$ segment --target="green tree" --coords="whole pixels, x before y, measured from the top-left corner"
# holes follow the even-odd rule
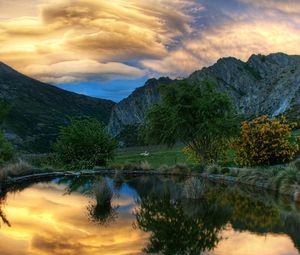
[[[92,168],[95,166],[105,166],[109,160],[112,160],[114,156],[114,151],[116,148],[116,141],[108,133],[105,126],[95,119],[73,119],[68,127],[62,127],[57,141],[54,145],[54,150],[57,156],[58,160],[68,168],[74,169],[87,168]]]
[[[238,127],[237,115],[230,99],[225,93],[217,92],[215,84],[207,80],[196,83],[189,83],[186,79],[167,86],[160,87],[161,97],[161,101],[150,109],[147,113],[142,128],[146,141],[150,143],[157,143],[164,144],[171,146],[178,142],[183,142],[196,156],[200,161],[206,163],[216,159],[224,149],[224,146],[228,143],[228,138],[236,134]]]
[[[143,141],[140,135],[139,129],[139,125],[125,125],[123,129],[121,130],[120,134],[116,137],[118,141],[122,143],[124,147],[140,146],[144,145]]]

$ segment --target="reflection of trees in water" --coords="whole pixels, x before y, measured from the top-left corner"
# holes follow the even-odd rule
[[[246,189],[241,189],[236,187],[230,188],[226,188],[218,189],[213,192],[214,196],[211,196],[214,202],[220,204],[222,207],[229,206],[231,210],[231,217],[230,221],[234,229],[240,231],[249,231],[256,234],[262,234],[264,235],[270,233],[287,234],[293,241],[296,248],[300,251],[300,214],[298,209],[291,206],[291,202],[289,199],[288,203],[283,203],[283,199],[278,199],[266,193],[260,192],[253,193]]]
[[[0,217],[3,223],[10,227],[11,227],[10,221],[9,221],[7,216],[3,208],[4,208],[6,201],[8,192],[9,193],[15,193],[20,192],[36,183],[34,182],[26,182],[16,185],[12,185],[8,187],[5,186],[3,187],[2,188],[0,183]]]
[[[128,184],[136,189],[141,198],[141,210],[136,212],[137,220],[137,227],[152,234],[149,245],[146,249],[147,252],[158,252],[162,254],[193,254],[194,250],[199,253],[201,250],[201,240],[194,237],[201,233],[198,228],[193,232],[192,228],[198,226],[198,217],[205,222],[209,229],[222,229],[217,220],[222,219],[222,215],[227,215],[229,221],[235,230],[242,231],[249,231],[256,234],[284,233],[290,236],[298,250],[300,246],[300,216],[299,209],[291,207],[281,203],[276,198],[265,193],[246,189],[235,186],[208,184],[200,187],[203,192],[202,199],[193,201],[186,199],[186,186],[187,182],[179,183],[170,183],[167,179],[160,180],[155,177],[152,180],[145,178],[140,183],[138,179],[130,180]],[[221,218],[214,218],[212,208],[217,208]],[[176,233],[180,233],[180,236],[189,236],[187,241],[180,239]],[[184,249],[186,243],[191,249]],[[193,243],[198,245],[193,250]],[[167,192],[169,200],[164,197]],[[227,222],[224,219],[223,228]],[[191,243],[187,242],[191,239]]]
[[[206,250],[211,250],[217,245],[221,238],[220,231],[225,227],[229,217],[228,212],[221,210],[215,204],[210,205],[204,200],[196,202],[185,200],[173,200],[170,196],[167,192],[163,197],[149,196],[140,200],[140,209],[136,211],[136,226],[142,230],[151,233],[148,246],[144,250],[148,253],[173,254],[199,254]]]
[[[174,183],[170,178],[142,177],[129,178],[125,176],[118,176],[114,183],[114,192],[107,178],[99,177],[74,177],[62,178],[59,183],[66,185],[66,194],[77,192],[91,199],[87,206],[88,216],[91,221],[99,224],[106,225],[112,222],[117,216],[117,208],[112,205],[113,198],[124,182],[139,194],[141,210],[136,212],[138,222],[136,226],[147,232],[151,233],[151,240],[146,250],[159,252],[165,254],[198,254],[205,249],[213,248],[221,240],[220,232],[229,221],[235,230],[242,231],[250,231],[255,234],[284,233],[290,236],[298,250],[300,246],[300,210],[288,200],[287,203],[261,192],[254,193],[249,189],[225,186],[199,182],[202,187],[195,186],[198,182],[193,181],[193,185],[188,181]],[[10,225],[3,209],[8,192],[19,192],[37,182],[25,183],[11,187],[0,195],[0,222]],[[185,197],[197,198],[194,193],[199,192],[203,193],[199,200],[189,200]]]
[[[4,195],[1,194],[0,199],[0,218],[1,218],[3,223],[10,227],[11,227],[11,225],[7,217],[6,216],[5,211],[4,213],[3,207],[5,203],[6,199],[6,194]]]
[[[110,223],[116,219],[117,217],[117,213],[116,211],[117,207],[113,207],[111,202],[113,197],[113,193],[111,189],[105,180],[102,180],[95,185],[93,191],[96,197],[96,201],[95,202],[91,202],[87,207],[88,213],[89,213],[89,217],[92,222],[98,223],[101,225],[106,225]]]
[[[214,202],[219,204],[223,208],[227,206],[231,208],[231,222],[239,223],[245,226],[245,228],[250,229],[254,228],[261,229],[265,229],[267,233],[267,231],[271,230],[274,226],[279,225],[281,221],[279,208],[275,206],[267,200],[263,201],[255,197],[244,194],[235,189],[231,190],[230,189],[225,192],[218,192],[218,195],[214,195]]]
[[[74,192],[78,192],[86,197],[93,198],[93,201],[90,201],[87,207],[88,217],[91,222],[97,223],[101,225],[106,225],[114,221],[117,217],[117,213],[116,211],[118,207],[113,207],[112,204],[113,192],[111,188],[108,184],[106,178],[100,176],[96,177],[80,177],[62,178],[59,183],[63,183],[67,186],[66,189],[66,194],[70,194]]]

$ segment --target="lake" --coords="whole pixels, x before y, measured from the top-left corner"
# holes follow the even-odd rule
[[[181,177],[168,178],[148,177],[125,177],[119,174],[113,177],[80,177],[64,178],[14,187],[1,195],[0,204],[1,223],[0,234],[0,255],[65,255],[116,254],[120,255],[147,254],[161,254],[250,255],[292,255],[300,254],[300,206],[285,198],[277,197],[265,192],[258,192],[233,185],[220,185],[194,178],[190,179]]]

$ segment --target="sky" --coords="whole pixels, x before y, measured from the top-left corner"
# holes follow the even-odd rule
[[[152,77],[168,76],[174,78],[187,76],[194,71],[213,64],[220,58],[231,56],[245,61],[253,54],[267,54],[277,52],[284,52],[290,54],[300,54],[300,0],[294,0],[100,0],[0,0],[0,60],[27,75],[62,88],[82,94],[119,101],[130,94],[135,88],[143,85],[146,80]]]

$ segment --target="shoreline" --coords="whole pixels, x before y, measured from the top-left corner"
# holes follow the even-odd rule
[[[53,170],[51,173],[49,168],[49,172],[46,172],[37,174],[33,174],[16,177],[7,177],[6,181],[3,186],[5,188],[18,184],[26,182],[35,181],[42,181],[46,179],[50,179],[62,177],[75,176],[79,177],[82,176],[110,175],[114,175],[118,173],[129,176],[139,176],[143,175],[154,176],[182,176],[199,177],[218,183],[229,183],[254,187],[258,190],[265,190],[274,192],[277,194],[287,196],[291,198],[295,202],[300,202],[300,192],[296,190],[290,193],[281,192],[277,189],[271,189],[267,183],[261,182],[256,181],[251,183],[238,180],[238,178],[233,176],[227,176],[219,174],[197,173],[174,173],[162,172],[150,170],[119,170],[115,169],[109,170],[110,169],[93,170],[71,171],[60,172]],[[0,182],[0,192],[2,189],[2,185]]]

